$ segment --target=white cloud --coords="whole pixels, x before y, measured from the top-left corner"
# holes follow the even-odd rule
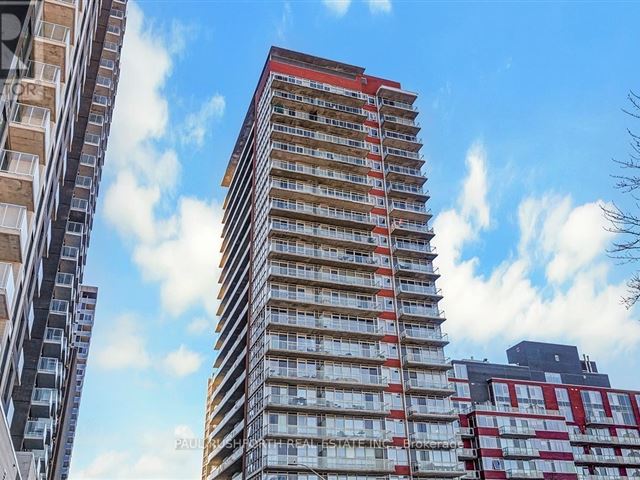
[[[214,94],[203,104],[199,111],[189,114],[186,119],[183,130],[182,141],[187,144],[192,144],[198,147],[202,147],[206,138],[206,134],[211,128],[211,124],[213,120],[221,118],[225,110],[225,100],[223,96],[219,94]]]
[[[173,198],[181,169],[177,153],[168,145],[173,136],[168,132],[169,104],[165,89],[171,70],[173,57],[184,48],[184,36],[190,31],[174,24],[169,34],[164,35],[154,30],[135,2],[129,8],[127,33],[123,47],[122,70],[110,144],[107,166],[117,172],[115,179],[107,186],[104,205],[106,218],[126,242],[131,246],[133,258],[144,278],[160,284],[162,306],[172,315],[178,315],[195,306],[204,306],[210,313],[215,309],[222,211],[215,202],[180,196]],[[225,99],[219,94],[214,94],[203,103],[200,109],[186,117],[180,136],[186,144],[203,145],[212,122],[224,115]]]
[[[213,333],[213,323],[205,317],[199,317],[192,320],[187,327],[187,332],[194,335],[198,335],[206,333]]]
[[[172,375],[179,377],[184,377],[196,372],[200,367],[205,359],[201,354],[188,350],[185,345],[181,345],[178,349],[167,354],[163,360],[163,364],[166,370]]]
[[[105,369],[111,370],[128,368],[133,369],[144,369],[150,365],[150,358],[147,352],[144,338],[140,332],[138,326],[140,322],[134,315],[126,314],[117,318],[104,337],[99,338],[105,343],[96,345],[96,351],[94,355],[99,366]]]
[[[323,3],[330,12],[335,15],[340,17],[344,16],[347,12],[351,4],[351,0],[323,0]]]
[[[135,262],[140,268],[145,278],[160,283],[162,306],[172,314],[179,315],[195,304],[203,306],[213,314],[217,301],[215,293],[218,287],[217,280],[219,269],[222,220],[222,209],[216,204],[209,204],[193,198],[181,198],[177,213],[165,222],[164,237],[148,243],[142,243],[136,247],[134,254]]]
[[[114,449],[100,453],[91,461],[87,467],[77,471],[72,468],[70,478],[74,480],[97,479],[172,479],[199,478],[201,470],[202,450],[197,448],[194,441],[194,433],[188,425],[178,425],[171,429],[140,432],[128,439],[126,449],[118,450]],[[192,445],[196,448],[176,448],[179,442],[188,447]]]
[[[391,0],[367,0],[369,7],[370,12],[374,14],[383,13],[390,13],[392,9],[392,5]]]
[[[293,21],[293,16],[291,6],[289,1],[285,1],[283,5],[283,9],[282,14],[280,18],[276,24],[276,36],[279,41],[284,41],[287,35],[287,31]]]
[[[508,341],[535,339],[575,342],[595,352],[601,352],[613,347],[636,348],[640,345],[640,325],[619,302],[626,289],[624,283],[616,284],[608,282],[608,264],[603,252],[610,239],[604,231],[598,201],[574,206],[570,197],[549,194],[523,199],[518,207],[520,238],[514,252],[505,251],[505,259],[490,271],[482,272],[479,257],[464,258],[464,246],[480,237],[491,222],[489,205],[486,200],[486,154],[479,143],[469,150],[467,157],[468,174],[457,207],[443,212],[435,219],[436,239],[439,255],[437,262],[443,275],[440,280],[445,296],[443,303],[448,321],[446,327],[456,339],[480,343],[498,338]],[[538,270],[543,270],[549,283],[541,286],[536,283]]]

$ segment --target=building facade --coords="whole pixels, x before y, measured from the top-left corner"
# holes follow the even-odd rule
[[[576,347],[533,342],[521,342],[507,351],[508,365],[470,360],[454,361],[453,381],[456,386],[455,406],[460,413],[460,431],[464,441],[464,448],[460,450],[461,458],[465,459],[469,478],[498,479],[610,480],[640,478],[640,392],[612,388],[607,375],[598,373],[597,365],[586,357],[581,358]]]
[[[29,471],[25,457],[32,456],[35,462],[35,474],[38,479],[60,478],[62,470],[55,469],[56,459],[64,450],[65,407],[75,395],[75,376],[73,368],[77,350],[73,338],[89,241],[119,75],[119,60],[126,19],[126,0],[36,0],[4,2],[0,7],[4,20],[11,15],[21,27],[10,47],[14,53],[9,68],[3,64],[3,87],[0,105],[0,337],[2,348],[0,371],[0,390],[3,420],[0,424],[0,452],[7,446],[19,460],[2,465],[10,478],[15,478],[13,470],[22,465]]]
[[[397,82],[369,76],[363,68],[272,47],[258,83],[223,180],[228,190],[225,205],[217,357],[208,387],[202,479],[353,479],[458,478],[466,474],[457,457],[456,416],[450,399],[455,390],[446,373],[452,366],[443,353],[448,339],[441,329],[444,317],[438,306],[441,295],[435,284],[438,274],[431,261],[436,257],[425,188],[415,94],[402,89]]]

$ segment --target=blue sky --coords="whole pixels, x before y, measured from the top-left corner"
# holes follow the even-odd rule
[[[100,286],[97,315],[72,464],[73,478],[198,478],[201,451],[174,449],[175,437],[201,437],[206,386],[214,355],[213,349],[221,204],[225,194],[219,183],[269,48],[273,44],[363,66],[370,74],[401,81],[404,87],[420,93],[418,103],[436,229],[448,330],[453,338],[448,355],[504,360],[504,349],[523,338],[578,343],[621,387],[638,388],[640,329],[637,311],[626,311],[619,303],[629,269],[615,266],[602,254],[612,237],[603,230],[600,202],[625,202],[611,188],[612,157],[623,158],[627,151],[626,128],[633,124],[621,111],[628,89],[640,90],[638,4],[406,2],[394,1],[282,2],[131,1],[120,85],[85,282]]]

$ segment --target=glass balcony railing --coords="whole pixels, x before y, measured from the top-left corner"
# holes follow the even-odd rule
[[[393,250],[407,250],[412,252],[428,254],[435,253],[435,248],[427,242],[422,242],[410,241],[399,239],[395,239],[393,242]]]
[[[379,348],[370,345],[344,344],[323,341],[319,343],[290,341],[282,340],[275,338],[269,338],[267,344],[267,349],[323,355],[331,357],[349,357],[385,361],[386,355],[381,352]]]
[[[384,334],[383,326],[379,324],[377,320],[370,319],[366,320],[349,319],[325,317],[322,316],[318,317],[306,315],[288,314],[272,313],[268,313],[266,317],[267,323],[285,326],[296,326],[304,328],[332,331],[338,331],[348,333],[379,336]]]
[[[437,296],[441,296],[441,290],[437,288],[433,285],[429,285],[408,283],[400,281],[396,283],[397,289],[400,293],[424,295]]]
[[[382,413],[389,412],[390,406],[380,401],[369,401],[353,399],[351,400],[342,400],[322,398],[311,398],[296,396],[271,394],[266,399],[267,405],[317,409],[322,410],[342,410],[347,411],[351,410]]]
[[[404,327],[401,331],[401,337],[405,338],[423,340],[429,340],[437,342],[448,342],[448,335],[436,330],[434,330],[423,328],[412,328]]]
[[[50,111],[46,108],[18,103],[11,121],[19,124],[32,127],[48,129],[50,118]]]
[[[443,314],[437,308],[417,305],[403,305],[398,309],[402,315],[433,318],[443,318]]]
[[[0,151],[0,173],[3,173],[13,175],[30,179],[37,185],[39,174],[38,164],[39,160],[37,156],[31,154],[6,150]],[[38,190],[37,186],[34,186],[33,190],[36,191]]]
[[[272,178],[270,182],[271,187],[290,191],[309,194],[331,199],[340,200],[351,202],[373,205],[373,199],[366,195],[346,191],[322,186],[314,186],[300,182]]]
[[[318,248],[295,244],[286,244],[279,242],[272,241],[270,245],[270,251],[274,252],[283,253],[310,258],[322,259],[326,260],[353,264],[357,265],[380,266],[381,263],[378,257],[370,255],[359,255],[340,252],[333,250]]]
[[[301,457],[294,455],[275,455],[268,454],[265,458],[265,465],[272,467],[294,466],[299,465],[309,466],[315,469],[324,469],[348,471],[385,471],[392,472],[395,468],[395,462],[386,459],[366,458],[326,457],[315,456],[307,457]]]
[[[40,357],[38,364],[38,372],[52,374],[56,374],[59,368],[59,361],[54,358],[44,357]]]
[[[392,230],[396,229],[401,230],[409,231],[422,234],[431,235],[434,233],[433,228],[430,227],[428,223],[409,220],[403,219],[394,219],[391,223]],[[410,244],[409,242],[405,242],[403,243]]]
[[[305,120],[322,125],[346,129],[358,132],[364,132],[365,128],[363,124],[341,120],[336,118],[330,118],[317,115],[302,111],[298,111],[274,105],[272,108],[272,113],[294,118],[301,120]]]
[[[290,172],[303,174],[321,178],[357,184],[363,186],[370,186],[371,182],[366,175],[359,175],[341,171],[331,170],[313,166],[309,166],[305,164],[276,160],[271,160],[270,164],[272,169],[278,169]]]
[[[410,405],[409,410],[410,414],[416,415],[433,416],[456,416],[457,414],[456,410],[451,407],[431,405]]]
[[[404,134],[402,133],[388,130],[384,130],[384,138],[388,138],[398,140],[415,143],[421,143],[421,139],[413,135]]]
[[[402,259],[397,259],[394,263],[394,269],[397,271],[405,271],[418,273],[431,274],[437,275],[438,269],[433,267],[432,263],[421,263],[417,261],[413,262],[408,260]]]
[[[505,471],[507,479],[544,479],[544,472],[533,469],[509,469]]]
[[[371,168],[371,162],[364,158],[344,154],[340,154],[326,151],[277,141],[273,141],[271,144],[271,150],[273,150],[295,154],[312,157],[319,159],[346,164],[354,166]]]
[[[45,331],[45,341],[55,343],[62,343],[64,338],[64,330],[59,328],[55,328],[47,327]]]
[[[27,212],[26,208],[22,206],[0,203],[0,228],[12,231],[18,234],[26,236],[28,227],[27,224]]]
[[[438,462],[419,460],[412,463],[413,470],[417,473],[425,473],[429,474],[433,472],[434,476],[441,472],[460,472],[460,475],[464,474],[465,468],[463,464],[456,462]]]
[[[409,184],[394,182],[389,182],[388,185],[387,190],[391,192],[396,192],[414,195],[427,196],[428,194],[421,186],[413,184]]]
[[[277,265],[270,265],[269,272],[272,275],[283,276],[296,279],[332,283],[351,286],[358,286],[372,288],[380,288],[379,282],[373,276],[369,277],[341,274],[336,274],[329,271],[317,270],[310,270],[299,268],[292,266],[288,267]]]
[[[418,177],[426,177],[426,175],[419,169],[403,166],[391,164],[385,164],[385,170],[387,174],[392,173],[396,173],[409,176]]]
[[[354,230],[339,228],[330,228],[327,226],[316,226],[299,222],[293,223],[276,222],[272,221],[270,228],[277,231],[295,233],[332,240],[336,240],[365,245],[369,245],[373,246],[377,245],[377,241],[375,237],[365,232]]]
[[[69,44],[70,36],[70,30],[68,27],[61,25],[44,21],[40,21],[36,29],[36,36],[44,38],[48,40],[55,41],[61,43]]]
[[[321,132],[281,124],[277,123],[273,123],[271,127],[271,131],[287,135],[325,142],[337,145],[363,150],[368,150],[368,144],[364,141],[357,140],[330,134],[326,134]]]
[[[382,106],[390,106],[392,107],[410,111],[417,111],[416,107],[410,104],[404,102],[391,100],[386,98],[378,98],[379,104]]]
[[[268,377],[281,378],[290,378],[304,380],[340,383],[351,383],[375,386],[388,386],[388,379],[379,375],[365,374],[350,374],[329,372],[325,372],[321,370],[312,370],[303,368],[275,367],[267,367],[266,372]]]
[[[375,222],[369,213],[364,213],[336,208],[332,208],[324,206],[296,201],[292,201],[275,198],[271,198],[270,201],[271,208],[312,215],[324,218],[349,222],[371,224],[372,226]]]
[[[408,212],[424,214],[430,214],[430,209],[427,209],[423,203],[415,203],[396,201],[395,200],[391,202],[391,210],[395,209]]]
[[[280,90],[272,90],[271,93],[272,97],[276,98],[280,98],[284,100],[289,100],[328,109],[334,110],[345,113],[361,116],[366,116],[366,111],[362,108],[350,106],[332,102],[318,98],[305,96]]]
[[[46,437],[47,433],[51,431],[51,420],[41,419],[30,419],[26,421],[25,432],[25,437],[34,438],[41,438]]]
[[[457,445],[458,441],[454,433],[439,433],[431,432],[425,431],[427,432],[414,432],[410,433],[410,439],[414,442],[426,442],[424,443],[437,442],[449,443],[452,445]]]
[[[391,432],[379,429],[353,428],[345,428],[301,425],[280,425],[268,424],[268,434],[272,435],[293,436],[300,436],[316,438],[345,439],[357,439],[380,440],[391,441]]]
[[[287,75],[272,73],[272,81],[278,81],[287,83],[293,85],[301,86],[322,92],[326,92],[339,95],[353,99],[363,100],[363,102],[367,99],[367,95],[361,92],[356,91],[337,86],[303,78]]]
[[[503,447],[503,455],[506,457],[517,457],[519,458],[530,457],[532,458],[541,456],[539,450],[534,448],[514,447]]]
[[[394,115],[382,115],[381,119],[383,123],[388,122],[396,123],[400,125],[404,125],[408,127],[412,127],[419,128],[420,124],[414,120],[408,118],[398,117]]]
[[[410,362],[422,364],[427,365],[432,365],[436,366],[447,367],[451,365],[450,360],[443,355],[441,356],[432,355],[425,353],[418,353],[412,352],[410,353],[406,353],[403,358],[405,362]]]
[[[60,71],[60,67],[57,66],[36,61],[29,61],[27,64],[28,77],[40,82],[42,82],[59,85],[61,77]]]
[[[383,152],[385,157],[390,156],[399,157],[410,160],[420,161],[424,160],[421,154],[417,152],[413,152],[396,148],[390,147],[384,147]]]
[[[269,293],[269,298],[297,302],[301,302],[332,307],[339,307],[367,311],[373,311],[382,310],[382,305],[374,299],[360,299],[356,298],[298,292],[285,291],[276,289],[271,289]]]
[[[444,392],[451,392],[455,390],[454,385],[448,382],[439,382],[430,380],[415,378],[405,378],[405,382],[406,386],[412,389],[419,390],[429,391]]]

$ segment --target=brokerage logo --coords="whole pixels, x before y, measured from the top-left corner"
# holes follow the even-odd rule
[[[0,7],[0,79],[5,79],[15,70],[23,70],[27,68],[22,61],[17,57],[16,53],[25,18],[30,4],[29,0],[2,0]]]

